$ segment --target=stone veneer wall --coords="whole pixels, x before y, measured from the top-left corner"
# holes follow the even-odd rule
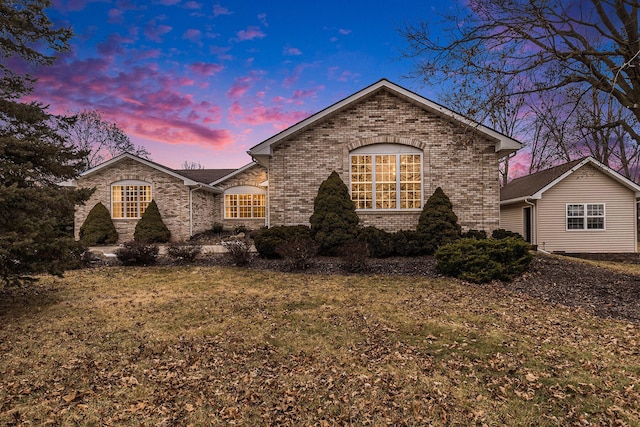
[[[182,180],[171,176],[141,163],[129,159],[125,159],[117,163],[94,173],[88,176],[77,179],[78,187],[90,188],[95,187],[95,191],[89,200],[82,206],[76,207],[74,224],[76,240],[79,238],[79,230],[89,212],[96,203],[101,202],[111,211],[111,184],[116,181],[127,180],[137,180],[149,182],[152,187],[152,196],[158,206],[162,219],[171,232],[171,240],[189,239],[190,235],[189,210],[189,188],[185,186]],[[138,219],[112,219],[119,235],[119,243],[132,240]]]
[[[313,201],[322,182],[334,170],[339,173],[345,184],[349,185],[349,150],[362,146],[377,143],[402,143],[423,149],[423,204],[439,185],[450,198],[462,229],[482,229],[489,232],[499,227],[499,202],[498,157],[494,151],[495,143],[485,136],[454,124],[440,116],[425,110],[406,99],[382,89],[345,109],[274,145],[269,167],[270,225],[308,224],[313,210]],[[420,212],[364,212],[359,212],[362,225],[371,225],[390,231],[402,229],[415,229]]]
[[[259,185],[267,180],[267,170],[262,166],[255,164],[255,165],[239,173],[219,184],[218,187],[224,190],[238,186],[254,186],[266,190],[268,188]],[[224,194],[216,195],[216,205],[214,209],[215,222],[220,222],[227,228],[232,228],[238,225],[244,225],[251,229],[258,229],[266,225],[266,219],[224,219]],[[269,203],[267,194],[267,204]]]

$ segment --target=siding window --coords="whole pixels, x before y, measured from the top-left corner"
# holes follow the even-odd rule
[[[139,219],[145,211],[152,199],[151,185],[143,182],[119,182],[111,186],[111,210],[112,218],[117,219]]]
[[[399,209],[421,209],[422,197],[422,154],[414,153],[379,154],[365,154],[355,153],[350,156],[351,197],[358,209],[392,210]]]
[[[238,218],[265,218],[266,214],[266,194],[225,194],[225,218],[231,219]]]
[[[605,204],[566,204],[566,226],[567,230],[605,230]]]

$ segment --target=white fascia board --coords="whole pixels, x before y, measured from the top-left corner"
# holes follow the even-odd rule
[[[251,163],[247,164],[236,170],[208,184],[211,186],[214,186],[230,178],[251,168],[252,167],[257,165],[256,161]]]
[[[518,203],[525,202],[528,200],[537,200],[541,199],[541,196],[525,196],[517,198],[504,200],[505,201],[500,201],[500,206],[501,206]]]
[[[87,176],[112,165],[125,159],[130,159],[138,162],[178,179],[183,180],[184,185],[191,186],[197,185],[199,183],[176,173],[172,170],[164,167],[156,163],[128,153],[124,153],[120,155],[104,162],[80,174],[79,177]]]
[[[216,194],[220,194],[223,193],[223,190],[217,187],[215,187],[205,184],[196,184],[194,185],[189,185],[190,188],[194,191],[198,190],[202,190]]]
[[[522,147],[521,143],[496,131],[486,127],[450,110],[445,107],[406,89],[399,86],[385,79],[381,80],[305,119],[251,148],[247,153],[252,156],[271,156],[271,145],[305,128],[315,122],[353,103],[375,91],[384,87],[396,92],[433,111],[444,117],[453,119],[474,128],[480,132],[485,134],[497,141],[495,145],[495,152],[505,152],[505,155]]]

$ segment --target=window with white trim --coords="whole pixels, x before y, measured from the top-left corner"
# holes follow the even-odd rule
[[[605,204],[566,204],[566,230],[605,230]]]
[[[256,187],[246,186],[240,186],[226,190],[224,197],[224,211],[226,219],[247,219],[256,218],[261,219],[266,217],[266,195],[264,190]]]
[[[117,219],[137,219],[141,217],[152,199],[152,192],[150,183],[142,181],[122,181],[112,184],[111,189],[111,210],[112,218]]]
[[[357,209],[366,209],[387,210],[420,209],[422,205],[422,151],[416,148],[408,146],[391,144],[376,144],[355,150],[350,154],[350,184],[351,196]]]

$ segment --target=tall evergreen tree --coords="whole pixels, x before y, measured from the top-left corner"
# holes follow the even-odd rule
[[[320,244],[320,253],[324,255],[334,255],[342,244],[354,239],[357,235],[359,218],[355,210],[355,206],[349,195],[348,189],[338,174],[334,170],[330,175],[321,185],[314,201],[314,211],[310,219],[312,237]]]
[[[43,11],[51,2],[44,0],[0,0],[0,103],[0,285],[24,283],[31,275],[41,273],[62,274],[76,248],[75,242],[63,225],[72,213],[75,205],[88,199],[91,191],[60,187],[57,183],[73,178],[84,169],[82,154],[70,146],[56,131],[62,118],[49,114],[45,105],[36,101],[24,102],[23,98],[31,93],[36,80],[29,75],[18,71],[22,67],[39,67],[53,64],[57,52],[68,50],[68,41],[72,34],[69,28],[55,28]]]
[[[146,209],[141,218],[136,225],[134,232],[134,240],[143,243],[165,243],[169,241],[171,236],[170,231],[164,223],[156,203],[153,199]]]
[[[423,241],[425,254],[433,254],[441,246],[452,242],[458,239],[461,233],[461,228],[458,223],[458,219],[453,209],[451,201],[441,188],[437,187],[433,194],[429,198],[424,206],[418,222],[417,231]]]

